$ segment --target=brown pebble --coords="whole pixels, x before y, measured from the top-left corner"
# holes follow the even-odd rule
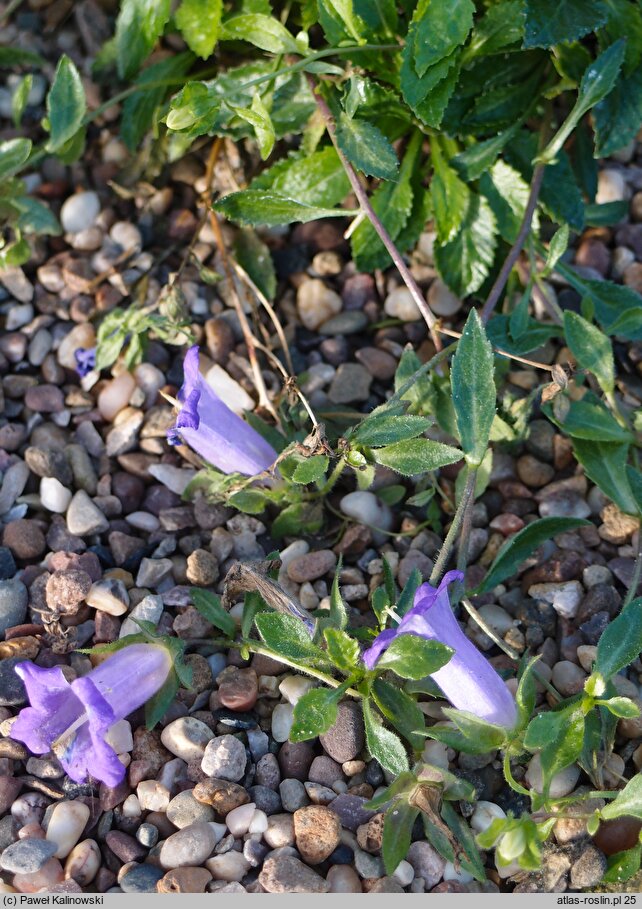
[[[340,842],[341,832],[341,823],[337,814],[329,808],[321,805],[309,805],[295,811],[293,816],[295,840],[297,848],[305,862],[312,865],[318,864],[325,860],[334,850]]]
[[[25,394],[25,403],[27,407],[36,412],[41,413],[55,413],[61,411],[64,406],[64,396],[62,391],[58,387],[51,385],[43,384],[28,389]]]
[[[16,558],[24,560],[36,559],[44,553],[46,546],[46,541],[43,532],[35,521],[24,519],[19,519],[11,522],[5,527],[3,537],[3,544],[8,547]]]
[[[142,860],[147,854],[147,848],[141,844],[133,837],[119,830],[112,830],[107,833],[106,838],[107,846],[111,849],[114,854],[124,862],[128,862]]]
[[[337,557],[332,550],[318,550],[294,558],[289,564],[287,570],[288,577],[296,583],[302,583],[320,578],[328,573],[333,571],[336,566]]]
[[[600,850],[607,855],[612,855],[632,848],[638,843],[638,839],[642,826],[642,821],[633,817],[625,816],[612,820],[602,821],[596,833],[593,837],[593,841]]]
[[[73,614],[77,612],[80,605],[90,591],[92,584],[92,579],[87,572],[76,569],[57,570],[49,576],[46,587],[46,594],[47,604],[50,609],[65,614]]]
[[[156,886],[159,893],[204,893],[206,885],[212,880],[212,875],[206,868],[185,866],[168,872],[165,876],[158,881]]]
[[[4,642],[0,642],[0,659],[15,657],[20,657],[30,660],[34,659],[37,655],[40,649],[40,642],[38,638],[34,636],[25,636],[21,637],[16,637]]]
[[[223,706],[235,711],[247,711],[252,709],[257,701],[258,693],[258,678],[255,671],[250,668],[240,669],[236,667],[227,667],[218,677],[217,681],[219,686],[218,691],[219,700]]]
[[[230,811],[250,802],[250,798],[246,790],[235,782],[212,778],[195,785],[193,792],[194,798],[201,803],[209,805],[215,810],[220,819],[224,819]]]

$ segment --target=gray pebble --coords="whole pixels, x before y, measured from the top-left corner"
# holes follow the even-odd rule
[[[58,848],[56,843],[46,840],[28,838],[16,842],[7,847],[0,857],[0,866],[5,870],[14,873],[27,874],[39,871],[42,866],[54,855]]]
[[[21,657],[14,657],[0,660],[0,706],[22,706],[27,702],[26,693],[23,682],[14,671],[17,664],[25,660]]]
[[[286,812],[293,813],[300,808],[309,804],[309,800],[303,783],[295,779],[284,779],[279,786],[279,791],[283,808]]]
[[[207,744],[201,766],[203,772],[212,777],[237,782],[244,776],[247,759],[245,748],[241,741],[230,735],[223,735],[213,739]]]
[[[28,591],[24,584],[16,579],[0,581],[0,635],[4,635],[7,628],[23,623],[26,617],[28,601]]]
[[[166,810],[166,816],[177,828],[182,829],[196,822],[214,822],[216,818],[215,812],[209,805],[199,802],[195,799],[191,790],[186,790],[178,793],[170,802]]]
[[[163,876],[165,872],[160,868],[154,865],[144,863],[134,867],[123,876],[120,881],[120,888],[122,892],[131,893],[157,893],[156,884]]]
[[[283,811],[281,799],[278,793],[273,790],[262,785],[256,785],[249,788],[248,792],[257,809],[262,811],[269,816]]]

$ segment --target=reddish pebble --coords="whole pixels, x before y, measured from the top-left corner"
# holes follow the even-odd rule
[[[505,536],[511,535],[522,529],[525,525],[521,518],[513,514],[505,513],[496,516],[490,523],[490,529],[499,531]]]
[[[642,828],[642,821],[630,816],[625,816],[612,820],[602,821],[598,830],[593,839],[596,846],[607,855],[612,855],[633,848],[638,842],[639,835]]]
[[[234,667],[227,667],[218,678],[219,682],[218,695],[221,704],[229,709],[240,712],[251,710],[257,701],[258,693],[258,678],[255,671],[251,668],[241,669]]]

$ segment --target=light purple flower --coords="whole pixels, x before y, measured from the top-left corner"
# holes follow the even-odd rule
[[[30,705],[22,710],[11,728],[11,737],[22,742],[35,754],[44,754],[53,751],[71,779],[79,784],[91,776],[112,787],[121,782],[125,774],[125,768],[114,750],[105,740],[105,735],[113,725],[141,706],[161,689],[172,667],[171,655],[165,647],[152,644],[133,644],[116,652],[85,676],[68,683],[59,667],[43,669],[30,662],[17,664],[15,671],[24,682]]]
[[[510,728],[514,727],[518,718],[516,704],[507,686],[483,655],[462,631],[451,609],[447,588],[449,584],[457,580],[463,580],[463,574],[458,571],[449,571],[436,589],[427,583],[420,586],[415,595],[413,607],[402,619],[397,628],[384,630],[363,655],[363,660],[368,669],[373,670],[378,659],[396,637],[402,634],[413,634],[426,639],[438,641],[452,648],[454,652],[449,662],[431,676],[454,707],[472,714],[490,723]]]
[[[225,473],[238,473],[253,476],[266,470],[277,460],[277,453],[258,433],[224,403],[207,383],[199,371],[199,346],[193,346],[187,352],[184,362],[184,383],[177,397],[182,405],[174,427],[168,431],[169,444],[179,444],[181,440],[185,442],[206,460]]]
[[[76,362],[76,370],[81,378],[85,376],[90,372],[95,369],[96,361],[96,347],[90,348],[79,348],[75,350],[74,354]]]

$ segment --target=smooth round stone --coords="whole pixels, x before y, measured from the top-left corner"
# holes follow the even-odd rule
[[[234,379],[218,364],[214,364],[207,372],[205,376],[206,382],[234,413],[242,415],[244,411],[253,410],[256,403],[240,384]]]
[[[306,863],[312,865],[319,864],[329,857],[339,844],[341,835],[341,824],[338,815],[329,808],[321,805],[312,805],[299,809],[294,815],[294,830],[296,847]]]
[[[247,832],[252,835],[257,834],[262,834],[267,830],[268,824],[268,817],[266,813],[260,809],[256,809],[253,815]]]
[[[98,533],[103,533],[109,529],[109,522],[103,513],[83,489],[76,492],[71,501],[66,516],[68,533],[78,536],[83,536]]]
[[[161,848],[159,858],[161,867],[167,870],[184,866],[197,866],[203,864],[214,848],[217,842],[215,833],[208,823],[195,823],[173,834],[166,839]]]
[[[427,294],[427,301],[431,309],[436,315],[444,317],[450,317],[459,312],[462,307],[463,303],[447,286],[440,278],[436,278],[432,283]]]
[[[16,873],[13,879],[13,885],[18,892],[25,893],[35,893],[39,891],[49,892],[53,887],[60,884],[64,879],[64,872],[61,864],[57,858],[50,858],[38,871],[30,873]]]
[[[67,488],[55,477],[42,477],[40,484],[40,500],[43,507],[54,513],[63,514],[67,509],[72,498],[72,492]]]
[[[293,845],[295,840],[294,837],[294,823],[292,814],[283,814],[271,815],[268,819],[267,828],[263,835],[263,839],[271,848],[276,849]]]
[[[213,857],[206,862],[206,866],[215,879],[230,882],[240,882],[247,873],[251,866],[249,862],[241,853],[234,851],[229,851],[226,853]]]
[[[118,754],[125,754],[133,750],[133,737],[131,725],[128,721],[123,719],[118,721],[110,727],[108,731],[105,735],[105,740],[114,750]]]
[[[357,333],[366,328],[368,324],[368,318],[364,312],[357,310],[340,312],[338,315],[332,317],[322,324],[318,329],[320,334],[329,336],[334,335],[347,335]]]
[[[160,782],[155,780],[143,780],[138,785],[136,791],[141,809],[144,810],[165,812],[170,800],[170,796],[168,788]]]
[[[212,730],[204,723],[190,716],[177,719],[167,725],[161,733],[161,742],[171,753],[187,762],[198,760],[202,760],[207,745],[215,736]]]
[[[53,857],[56,851],[56,845],[45,840],[29,838],[17,841],[6,848],[0,857],[0,867],[9,872],[23,874],[29,874],[40,871],[47,861]]]
[[[279,854],[268,857],[265,862],[259,877],[259,882],[268,893],[325,893],[329,891],[329,886],[323,877],[318,874],[294,856],[286,854]]]
[[[90,809],[86,804],[76,801],[65,801],[57,803],[51,814],[45,838],[56,846],[54,854],[55,858],[65,858],[78,841],[90,817]]]
[[[247,759],[245,748],[241,741],[231,735],[224,735],[212,739],[207,745],[201,763],[201,767],[204,773],[211,777],[236,782],[244,776]]]
[[[334,865],[328,872],[326,878],[329,888],[329,893],[362,893],[361,882],[359,876],[350,865]]]
[[[561,798],[570,794],[573,790],[576,784],[580,774],[580,769],[576,764],[572,764],[555,774],[551,782],[549,793],[551,798]],[[539,793],[543,793],[543,785],[541,765],[539,754],[535,754],[528,765],[525,777],[530,787]]]
[[[100,201],[96,193],[91,191],[84,191],[67,198],[61,208],[60,217],[63,230],[67,233],[76,233],[88,229],[94,223],[100,212]]]
[[[9,467],[4,473],[2,484],[0,491],[0,514],[5,514],[12,506],[16,500],[22,493],[29,478],[30,470],[25,462],[19,461]]]
[[[125,521],[134,528],[152,533],[160,528],[160,522],[156,516],[148,512],[136,511],[125,516]]]
[[[136,795],[132,794],[126,798],[122,805],[122,816],[128,818],[139,818],[142,812],[139,801]]]
[[[147,863],[135,865],[120,879],[119,884],[122,891],[126,893],[157,893],[156,883],[163,877],[164,873],[162,869]]]
[[[86,886],[94,879],[100,867],[102,858],[99,846],[94,839],[86,839],[75,846],[69,854],[65,863],[65,877],[75,880],[81,887]]]
[[[134,375],[137,386],[145,393],[145,406],[149,407],[153,405],[159,390],[165,385],[165,377],[162,371],[157,367],[150,363],[142,363],[135,368]]]
[[[309,279],[300,285],[297,292],[297,309],[300,320],[306,329],[314,331],[334,316],[338,315],[342,311],[343,304],[340,296],[326,286],[324,282],[318,279]]]
[[[502,808],[498,805],[489,801],[480,800],[476,803],[474,812],[470,820],[470,825],[475,833],[483,833],[492,823],[496,819],[504,819],[506,815]]]
[[[293,716],[294,707],[290,704],[277,704],[272,712],[271,727],[272,735],[276,742],[287,742],[294,721]]]
[[[279,686],[279,690],[288,703],[294,706],[299,701],[302,696],[315,686],[315,681],[307,677],[296,675],[286,676]]]
[[[105,421],[110,422],[123,408],[127,406],[135,387],[135,379],[131,374],[126,372],[118,376],[109,382],[101,391],[98,397],[97,405],[101,415]]]
[[[34,318],[34,306],[30,303],[24,303],[22,304],[15,304],[10,308],[5,321],[5,329],[8,331],[14,331],[28,324]]]
[[[455,881],[462,884],[467,884],[474,880],[474,878],[472,874],[461,867],[457,870],[452,862],[447,861],[444,868],[443,876],[443,880],[448,881]]]
[[[159,830],[154,824],[148,823],[142,823],[136,832],[136,839],[144,846],[148,848],[155,846],[159,838]]]
[[[233,809],[226,815],[225,822],[231,834],[235,837],[240,837],[247,833],[256,809],[255,803],[251,802]]]
[[[320,736],[320,741],[325,751],[336,761],[340,764],[358,757],[365,744],[365,738],[363,716],[361,706],[354,701],[346,700],[339,704],[337,714],[337,720],[327,732]]]
[[[340,502],[340,510],[349,517],[353,518],[365,526],[379,528],[386,531],[391,529],[393,518],[392,513],[388,506],[381,502],[371,491],[355,491],[344,496]]]
[[[387,315],[405,322],[417,321],[422,317],[419,309],[409,290],[405,287],[398,287],[391,292],[387,297],[384,303],[384,310]]]
[[[87,604],[91,607],[114,616],[123,615],[129,607],[129,596],[124,583],[117,579],[104,579],[94,583],[85,599]]]
[[[26,587],[19,579],[7,579],[0,582],[0,634],[3,635],[7,628],[22,624],[26,619],[28,600],[28,592]]]
[[[166,812],[167,817],[177,828],[182,829],[194,823],[201,822],[208,823],[214,821],[216,816],[214,810],[209,806],[200,802],[195,799],[192,790],[187,790],[178,793],[169,803]]]
[[[124,250],[133,251],[142,249],[142,236],[140,231],[135,225],[130,222],[124,221],[119,221],[114,223],[110,230],[109,235],[110,239]]]
[[[605,168],[598,173],[598,187],[595,200],[597,204],[604,204],[612,202],[623,201],[626,197],[626,185],[622,171],[612,168]]]
[[[57,360],[60,365],[71,370],[75,370],[77,365],[75,355],[75,351],[80,348],[87,349],[95,346],[96,342],[95,328],[90,323],[82,323],[75,326],[61,341],[57,351]]]
[[[394,871],[392,877],[403,887],[409,886],[412,882],[415,876],[414,870],[412,866],[409,862],[402,860]]]
[[[429,890],[441,881],[446,863],[442,856],[428,843],[424,841],[418,841],[411,844],[405,859],[413,866],[416,878],[423,877],[425,889]]]

